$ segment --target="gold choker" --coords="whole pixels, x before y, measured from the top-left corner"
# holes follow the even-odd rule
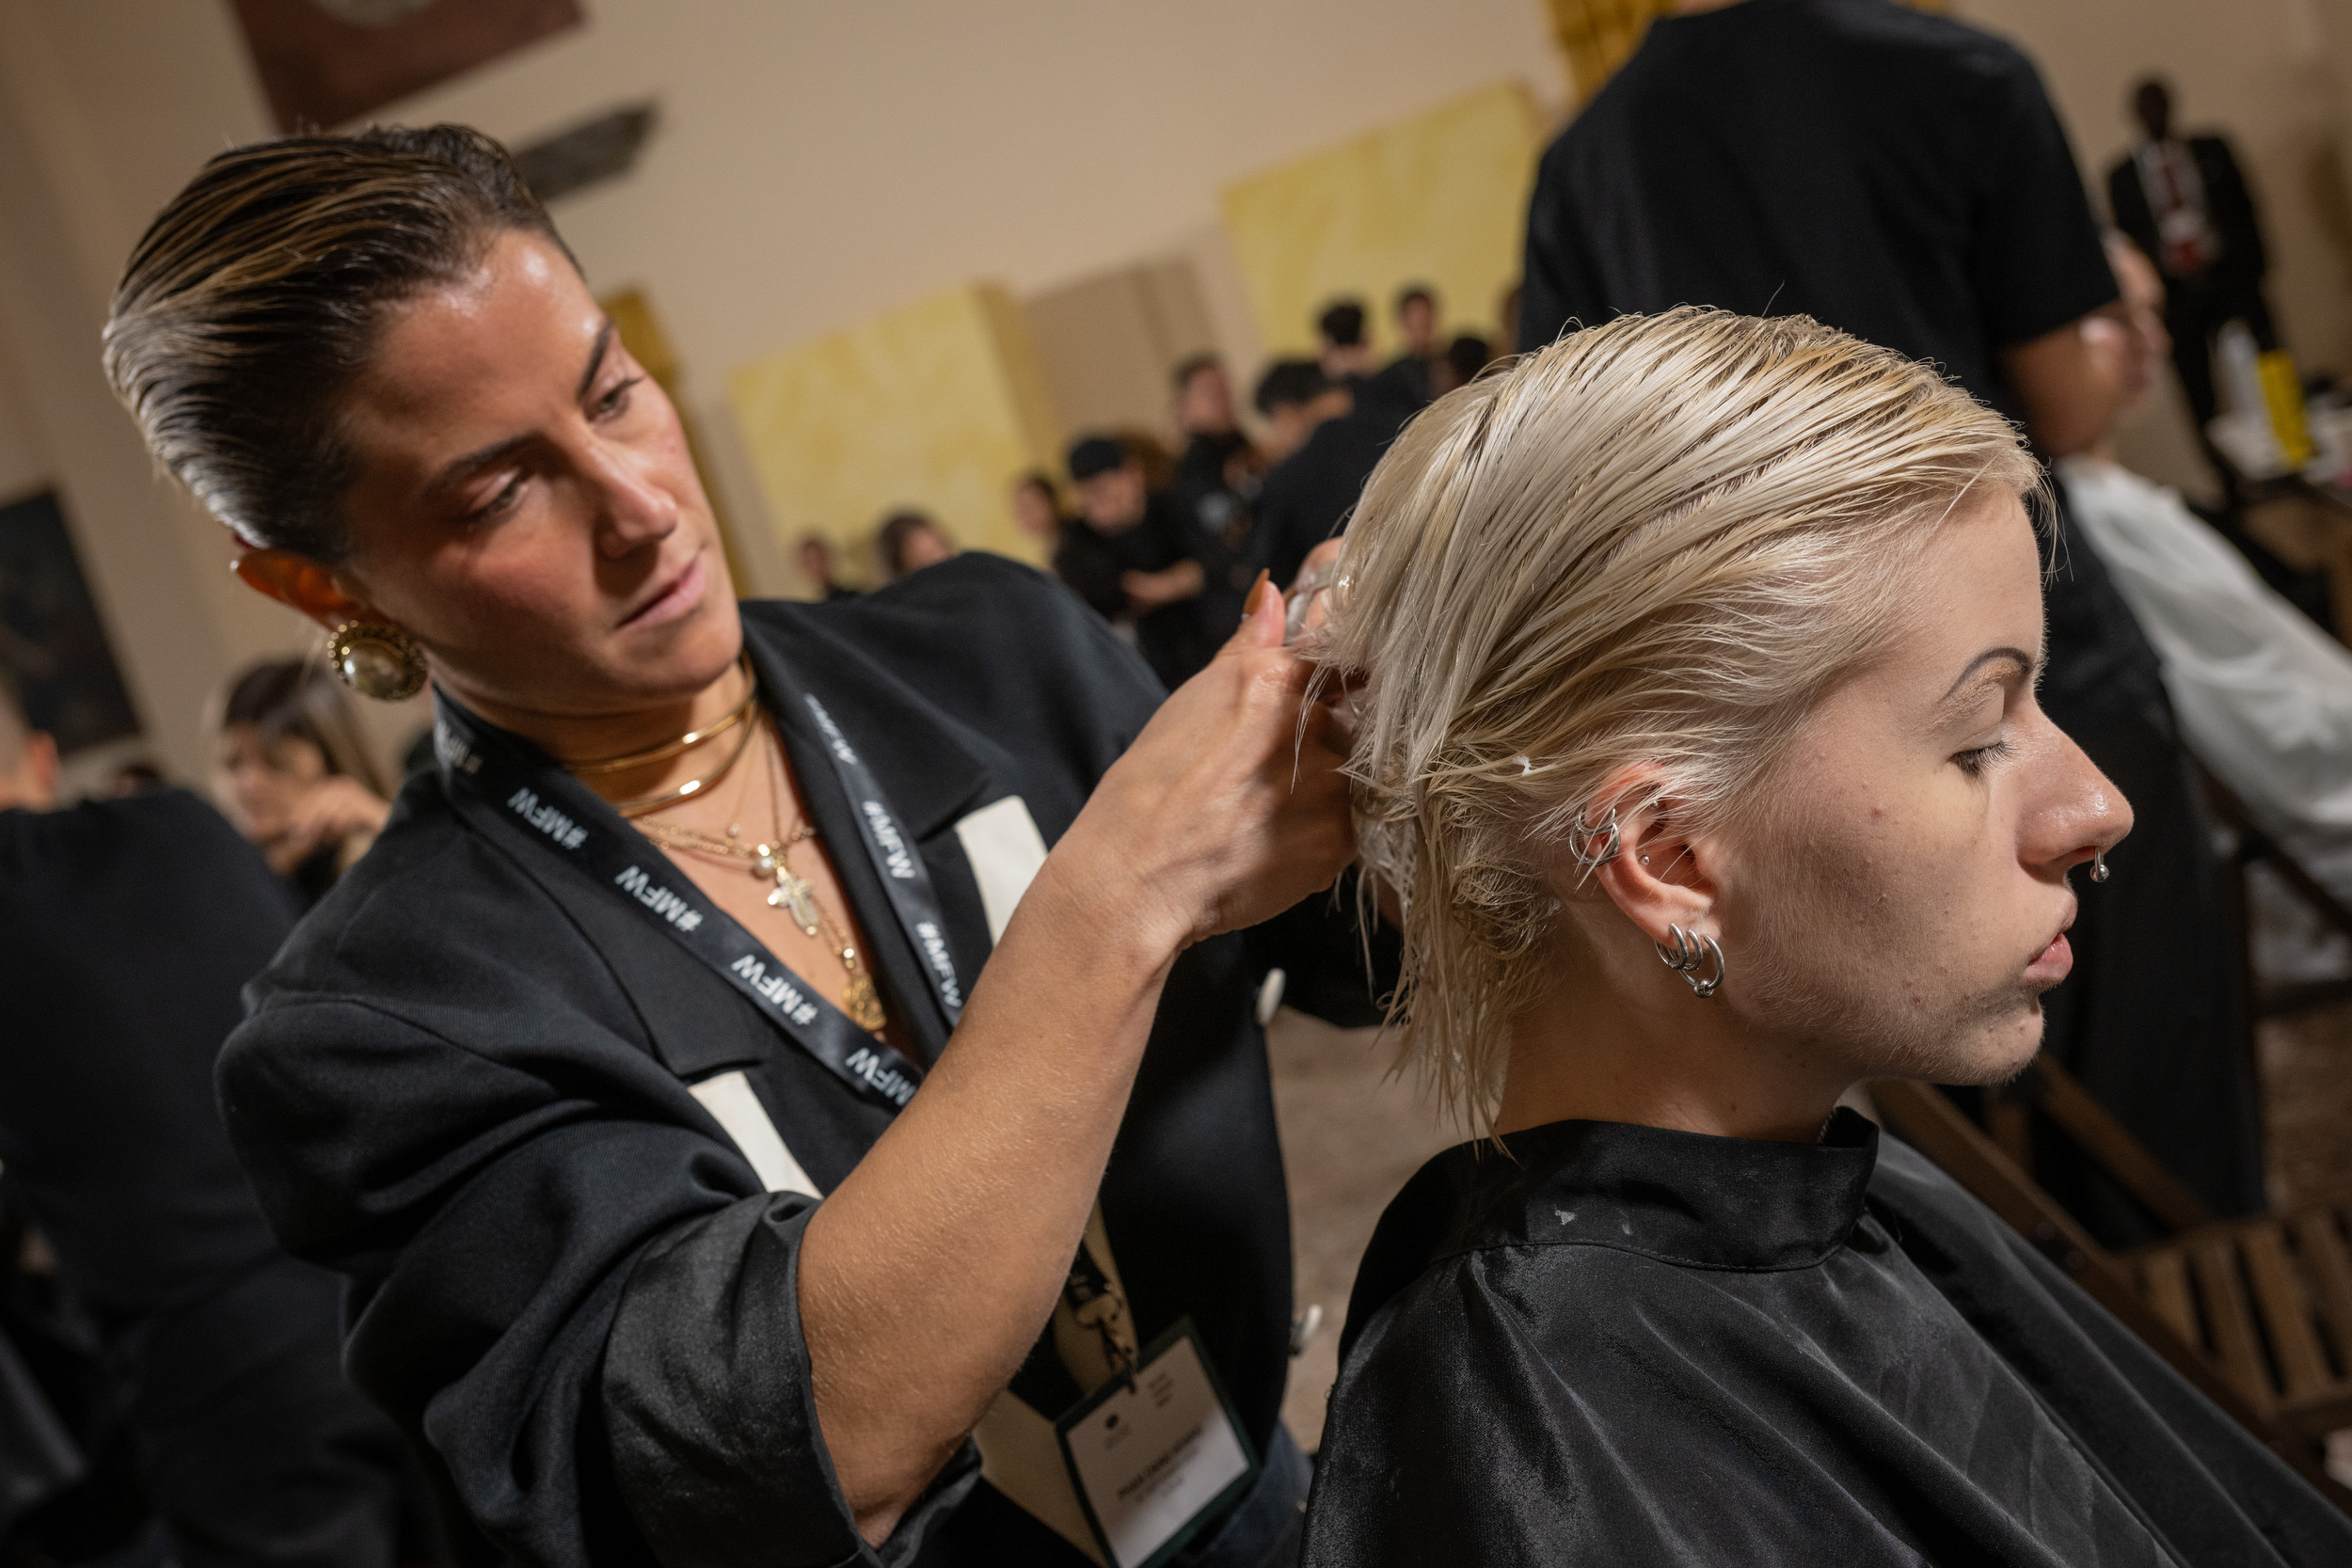
[[[757,703],[757,686],[746,654],[738,660],[746,681],[746,694],[736,708],[705,729],[691,730],[674,739],[647,749],[601,759],[560,762],[559,766],[575,776],[626,771],[668,759],[691,750],[742,722],[752,713]]]

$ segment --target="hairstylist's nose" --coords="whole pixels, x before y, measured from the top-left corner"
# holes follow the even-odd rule
[[[676,498],[640,470],[626,454],[599,445],[583,466],[582,478],[596,510],[597,542],[600,552],[616,560],[665,537],[678,526],[680,515]]]

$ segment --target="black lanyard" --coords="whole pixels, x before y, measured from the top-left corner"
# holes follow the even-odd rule
[[[478,827],[530,854],[553,854],[679,945],[751,1001],[796,1044],[860,1095],[895,1110],[906,1104],[922,1080],[923,1070],[887,1043],[866,1032],[812,989],[726,912],[708,903],[691,880],[599,798],[520,738],[485,723],[437,689],[435,749],[448,798]],[[945,943],[939,908],[922,861],[898,830],[876,783],[813,696],[795,692],[817,718],[895,911],[935,980],[938,1002],[951,1027],[961,1014],[961,995]]]

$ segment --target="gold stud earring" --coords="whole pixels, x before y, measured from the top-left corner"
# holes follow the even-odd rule
[[[421,648],[406,629],[387,622],[352,620],[340,625],[331,635],[326,649],[327,661],[337,676],[353,690],[377,701],[399,702],[413,696],[423,688],[429,673]]]

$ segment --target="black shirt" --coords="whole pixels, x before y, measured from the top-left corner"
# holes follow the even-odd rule
[[[372,852],[341,881],[254,990],[255,1011],[225,1053],[220,1079],[231,1132],[286,1244],[349,1275],[353,1377],[427,1449],[479,1530],[465,1560],[555,1563],[759,1562],[1073,1563],[1077,1555],[1006,1504],[987,1530],[961,1528],[978,1481],[970,1449],[950,1465],[879,1555],[861,1546],[816,1425],[794,1278],[810,1198],[769,1191],[688,1085],[738,1069],[818,1189],[833,1192],[888,1123],[737,992],[566,861],[515,853],[458,814],[438,773],[412,778]],[[747,604],[746,644],[771,697],[787,671],[819,698],[875,776],[936,889],[953,964],[967,995],[990,952],[990,924],[959,824],[1015,796],[1050,846],[1161,700],[1157,682],[1098,619],[1027,567],[970,551],[852,602]],[[1110,1242],[1144,1340],[1188,1314],[1261,1452],[1274,1431],[1288,1364],[1289,1225],[1248,944],[1236,935],[1194,946],[1174,966],[1100,1196]],[[833,856],[894,1018],[917,1034],[909,1055],[931,1061],[946,1040],[923,969],[869,861],[852,850]],[[776,715],[813,823],[829,844],[860,844],[859,824],[807,717],[792,706]]]
[[[1120,578],[1125,571],[1158,572],[1200,555],[1188,520],[1168,491],[1148,493],[1144,515],[1136,524],[1116,533],[1103,533],[1081,519],[1066,523],[1053,562],[1056,576],[1107,620],[1120,620],[1128,614],[1128,599]],[[1198,671],[1215,652],[1215,642],[1203,646],[1201,617],[1194,599],[1165,605],[1134,619],[1137,643],[1153,673],[1170,689]]]
[[[1941,366],[1976,394],[2014,416],[1993,351],[2054,331],[2118,296],[2065,135],[2029,60],[2003,40],[1888,0],[1748,0],[1715,11],[1655,20],[1640,48],[1545,153],[1530,212],[1519,347],[1541,348],[1575,321],[1593,325],[1619,313],[1707,304],[1752,315],[1803,314]]]
[[[1338,532],[1360,498],[1365,483],[1409,414],[1392,403],[1363,400],[1359,382],[1359,403],[1350,412],[1322,421],[1297,450],[1268,472],[1260,491],[1251,549],[1254,565],[1269,571],[1274,586],[1288,591],[1308,553]]]
[[[295,924],[292,893],[216,812],[183,789],[159,788],[50,813],[0,811],[0,990],[9,1018],[0,1056],[0,1154],[8,1182],[49,1239],[67,1280],[108,1326],[138,1334],[179,1379],[224,1380],[298,1341],[334,1333],[336,1288],[331,1278],[280,1253],[228,1141],[215,1103],[212,1073],[223,1042],[243,1019],[240,990],[268,963]]]
[[[1816,1147],[1721,1138],[1618,1124],[1564,1121],[1506,1137],[1512,1159],[1466,1144],[1426,1164],[1385,1213],[1359,1276],[1310,1514],[1307,1564],[1354,1568],[1431,1563],[1724,1563],[2330,1564],[2352,1561],[2352,1524],[2009,1229],[1915,1152],[1842,1110]]]

